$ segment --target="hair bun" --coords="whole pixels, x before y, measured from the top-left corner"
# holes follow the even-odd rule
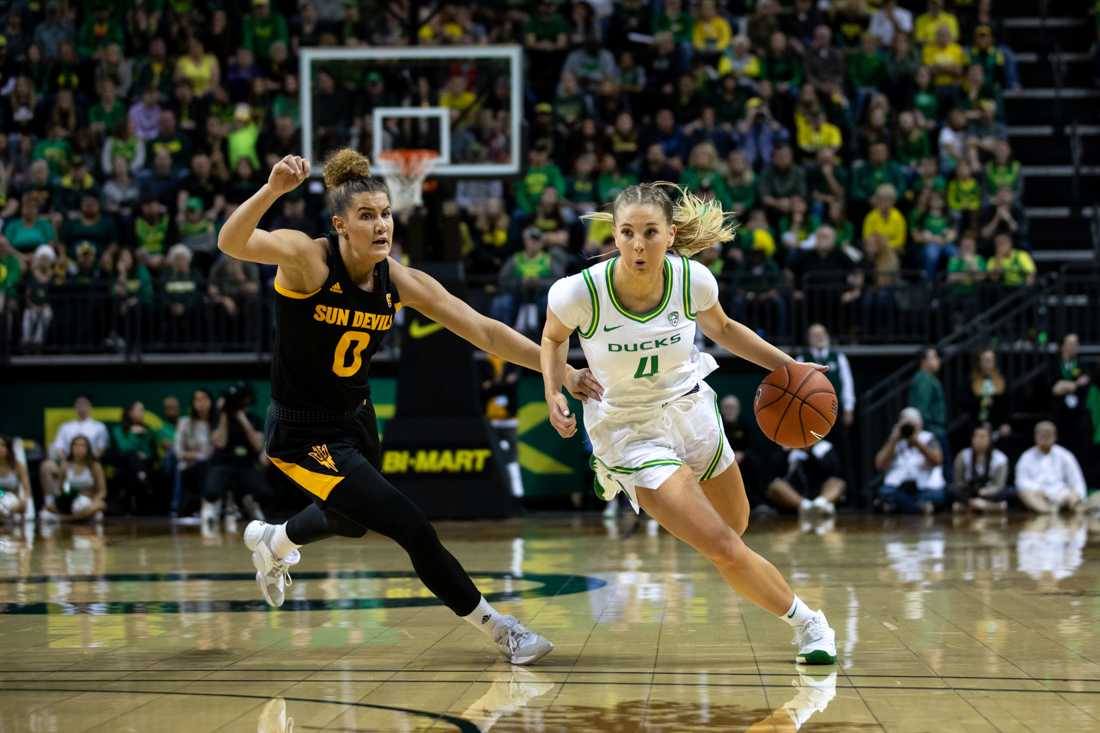
[[[343,148],[333,153],[324,163],[323,176],[325,187],[331,190],[335,189],[347,182],[352,180],[368,178],[372,175],[370,160],[364,155],[350,148]]]

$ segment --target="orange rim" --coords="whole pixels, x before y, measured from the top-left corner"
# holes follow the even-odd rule
[[[393,149],[379,153],[379,159],[393,165],[402,175],[410,177],[422,174],[426,165],[431,161],[437,160],[439,156],[438,152],[426,149]]]

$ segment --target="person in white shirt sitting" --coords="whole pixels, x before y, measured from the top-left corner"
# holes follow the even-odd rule
[[[946,486],[942,469],[943,455],[936,437],[930,432],[923,429],[923,420],[919,411],[913,407],[906,407],[901,411],[898,422],[892,430],[886,442],[879,450],[875,457],[875,466],[877,470],[886,472],[879,496],[883,512],[933,513],[938,505],[944,503]]]
[[[78,395],[74,403],[74,409],[76,413],[76,419],[67,421],[61,425],[50,447],[48,456],[43,460],[40,469],[40,477],[44,495],[54,495],[58,493],[62,479],[62,466],[67,459],[69,450],[74,438],[82,436],[88,439],[95,460],[101,459],[109,444],[109,433],[104,423],[91,417],[93,407],[89,398],[84,395]]]
[[[1035,445],[1023,453],[1016,465],[1016,485],[1018,496],[1024,505],[1039,513],[1055,513],[1062,509],[1078,511],[1100,511],[1100,491],[1087,498],[1086,485],[1080,465],[1072,452],[1056,444],[1057,430],[1053,422],[1043,421],[1037,424],[1034,431]]]

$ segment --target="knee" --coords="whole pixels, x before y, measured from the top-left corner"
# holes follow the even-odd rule
[[[720,533],[708,539],[700,549],[703,555],[715,565],[724,566],[734,566],[739,564],[743,557],[746,547],[741,539],[739,534],[734,531]]]

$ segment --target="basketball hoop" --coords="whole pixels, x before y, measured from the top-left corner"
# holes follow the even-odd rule
[[[423,184],[439,159],[439,155],[436,151],[424,149],[394,149],[383,151],[379,154],[378,168],[390,189],[391,197],[391,205],[394,211],[400,212],[423,204],[421,195]]]

